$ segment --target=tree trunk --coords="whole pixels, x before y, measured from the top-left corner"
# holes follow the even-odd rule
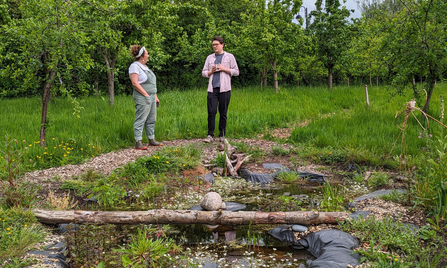
[[[426,101],[422,110],[426,113],[428,113],[429,107],[430,102],[431,98],[436,82],[436,76],[434,72],[430,72],[430,82],[429,89],[427,92],[427,97]]]
[[[98,74],[96,70],[95,72],[94,86],[95,96],[98,97],[99,97],[99,83]]]
[[[328,68],[328,86],[331,92],[332,92],[332,68]]]
[[[278,91],[278,72],[276,68],[276,57],[273,61],[272,67],[274,76],[274,86],[275,92],[277,95]]]
[[[378,88],[379,85],[379,76],[376,76],[376,84]]]
[[[130,211],[82,211],[78,210],[74,211],[57,211],[38,209],[32,209],[34,215],[43,223],[47,224],[70,223],[89,223],[112,224],[207,224],[214,225],[218,224],[235,226],[240,225],[259,224],[300,224],[304,225],[321,224],[336,224],[349,218],[348,212],[327,212],[309,211],[305,212],[301,211],[287,212],[266,212],[244,211],[235,212],[229,211],[205,211],[183,210],[168,210]]]
[[[114,69],[117,56],[118,47],[116,50],[111,52],[111,49],[105,50],[100,49],[105,61],[107,69],[108,90],[109,96],[109,103],[110,105],[114,105]]]
[[[43,147],[47,146],[46,145],[46,134],[47,116],[48,104],[51,98],[51,87],[56,75],[56,71],[55,70],[51,70],[49,79],[48,80],[46,84],[45,83],[44,92],[42,98],[42,113],[41,118],[40,139],[40,145]]]
[[[262,68],[261,77],[261,87],[266,86],[267,86],[267,68]]]
[[[350,79],[348,75],[347,82],[348,88],[350,85]]]

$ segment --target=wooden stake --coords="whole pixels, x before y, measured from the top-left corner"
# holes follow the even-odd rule
[[[369,109],[369,97],[368,92],[367,85],[365,85],[366,100],[366,102]]]

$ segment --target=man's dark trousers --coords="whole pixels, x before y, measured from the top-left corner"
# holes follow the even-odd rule
[[[215,118],[217,111],[218,107],[220,117],[219,120],[219,137],[222,137],[226,135],[227,112],[230,101],[231,95],[231,91],[224,92],[220,93],[220,87],[215,87],[217,88],[213,88],[213,92],[208,92],[207,100],[208,116],[208,135],[214,136],[215,122]]]

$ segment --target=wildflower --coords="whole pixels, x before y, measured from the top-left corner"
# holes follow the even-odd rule
[[[30,144],[29,147],[32,147],[32,144]]]
[[[55,138],[52,138],[52,140],[55,140]]]
[[[169,161],[166,161],[167,164],[169,164]]]
[[[27,227],[26,223],[24,226],[25,227]]]
[[[8,231],[12,228],[7,227],[9,228],[6,228],[7,232]]]

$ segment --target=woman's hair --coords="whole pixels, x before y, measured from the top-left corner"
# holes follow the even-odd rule
[[[136,56],[138,55],[140,50],[142,47],[139,45],[131,45],[130,50],[131,54],[135,59],[137,62],[141,56],[139,57]]]

